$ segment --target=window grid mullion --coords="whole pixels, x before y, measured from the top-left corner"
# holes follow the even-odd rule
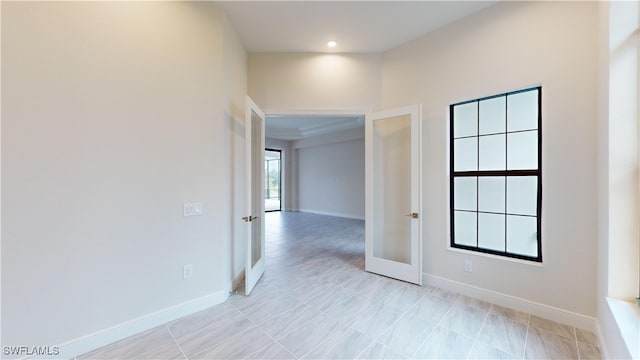
[[[459,248],[529,260],[542,261],[541,250],[541,178],[541,162],[542,158],[541,139],[541,87],[536,87],[464,102],[450,105],[450,124],[451,128],[450,143],[451,160],[450,165],[450,197],[451,207],[450,211],[451,221],[451,246]],[[537,252],[535,256],[507,252],[507,233],[508,229],[507,218],[509,214],[507,210],[508,198],[508,178],[519,176],[535,176],[537,181],[536,215],[521,215],[526,217],[537,218]],[[538,157],[538,169],[530,169],[508,170],[508,127],[509,118],[507,114],[509,109],[508,102],[509,95],[521,93],[530,91],[537,91],[537,100],[538,120],[537,129],[521,130],[514,132],[537,131],[538,139],[537,153]],[[494,213],[504,215],[504,251],[479,248],[479,216],[481,212],[479,206],[479,196],[480,192],[479,181],[482,177],[502,177],[504,181],[504,213]],[[479,127],[481,119],[480,112],[480,102],[487,99],[497,98],[498,97],[505,97],[505,113],[504,117],[505,127],[504,133],[497,133],[492,135],[504,134],[505,155],[505,170],[480,170],[480,141]],[[476,135],[463,138],[476,138],[476,171],[455,171],[455,155],[454,151],[456,139],[453,135],[454,129],[454,107],[460,105],[467,104],[476,102]],[[455,182],[455,177],[475,177],[476,199],[476,211],[461,211],[468,212],[475,212],[476,222],[475,247],[470,245],[456,244],[455,239]]]
[[[505,193],[504,200],[505,211],[504,222],[504,248],[505,254],[507,251],[507,242],[508,236],[507,229],[508,231],[507,224],[507,195],[508,197],[507,184],[508,178],[505,174],[504,187],[504,195]],[[509,96],[505,95],[505,132],[508,132],[508,97]],[[505,138],[505,169],[508,169],[508,136],[506,133]]]
[[[479,177],[476,177],[476,247],[479,247]],[[479,108],[480,100],[476,103],[477,107],[476,126],[477,133],[476,131],[477,139],[477,170],[480,171],[480,142],[479,133],[480,111],[480,106]]]

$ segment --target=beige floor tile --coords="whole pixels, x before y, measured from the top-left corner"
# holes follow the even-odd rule
[[[525,359],[578,359],[578,353],[575,339],[571,340],[553,333],[533,327],[530,327],[527,339],[525,354]]]
[[[258,325],[268,334],[277,339],[305,324],[314,318],[320,315],[320,311],[314,309],[307,305],[302,304],[287,312],[280,314],[261,323]]]
[[[507,318],[513,321],[517,321],[522,323],[528,326],[529,322],[530,316],[529,314],[505,307],[493,304],[491,308],[490,313],[491,314]]]
[[[522,359],[514,355],[513,355],[479,342],[476,342],[473,347],[468,357],[470,359],[476,359],[480,360],[489,359],[493,360],[502,359]]]
[[[408,357],[412,356],[424,342],[432,331],[436,326],[436,324],[430,323],[418,318],[405,315],[389,328],[377,341],[396,352]]]
[[[282,360],[297,359],[280,344],[277,342],[272,342],[272,343],[248,357],[248,359],[267,360]]]
[[[331,335],[343,327],[338,321],[325,315],[320,315],[299,328],[284,336],[278,339],[278,342],[284,346],[287,350],[297,357],[300,357],[306,354]]]
[[[401,312],[383,304],[384,303],[377,303],[365,310],[350,326],[356,330],[374,339],[383,334],[394,323],[400,318],[402,314]]]
[[[379,343],[373,343],[363,352],[356,359],[377,360],[395,360],[406,359],[406,357]]]
[[[408,312],[409,316],[421,319],[431,323],[438,323],[447,313],[451,308],[453,304],[449,301],[440,297],[429,294],[418,300],[418,301]]]
[[[96,350],[92,352],[79,356],[78,359],[123,359],[142,358],[145,353],[151,353],[154,349],[167,347],[172,350],[171,345],[175,344],[171,335],[165,325],[161,325],[140,334],[129,337],[102,348]]]
[[[602,359],[602,355],[598,346],[593,343],[587,343],[578,341],[578,348],[580,360],[596,360]]]
[[[576,340],[575,331],[573,327],[566,325],[547,319],[532,315],[530,318],[530,326],[547,331],[566,338],[570,340]]]
[[[351,328],[342,328],[333,333],[316,347],[302,357],[304,359],[354,359],[357,355],[363,351],[372,343],[372,339],[361,333]]]
[[[523,357],[525,346],[527,335],[527,327],[525,324],[499,316],[490,314],[487,318],[478,336],[477,340],[491,347],[516,356]]]
[[[475,340],[442,327],[436,327],[424,343],[412,357],[418,359],[465,359],[470,352]]]
[[[189,356],[189,359],[243,359],[248,357],[275,341],[270,337],[257,327],[254,327],[244,332],[222,342],[210,349],[194,356]]]
[[[216,359],[250,358],[255,359],[288,359],[299,358],[346,359],[459,358],[498,359],[523,358],[563,358],[597,359],[601,358],[595,334],[435,287],[419,287],[364,271],[364,221],[301,213],[270,213],[266,215],[266,272],[250,296],[235,294],[225,303],[185,317],[86,354],[78,358],[121,359],[184,359],[183,351],[189,358]]]
[[[466,306],[459,303],[454,305],[438,325],[449,329],[473,339],[475,339],[479,332],[488,314],[488,311]]]

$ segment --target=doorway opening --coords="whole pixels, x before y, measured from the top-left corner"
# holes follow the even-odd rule
[[[282,166],[281,159],[282,161],[281,150],[267,148],[265,151],[265,189],[264,193],[265,199],[265,212],[282,211],[282,200],[281,192],[282,186]]]

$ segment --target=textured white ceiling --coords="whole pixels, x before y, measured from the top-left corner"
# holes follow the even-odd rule
[[[364,117],[360,116],[344,117],[346,116],[267,116],[265,124],[265,137],[284,140],[298,140],[315,136],[339,132],[355,128],[364,126]]]
[[[497,1],[223,1],[217,2],[228,14],[248,52],[330,52],[375,53],[388,50],[491,5]],[[325,45],[330,40],[338,41],[338,46],[332,50]]]

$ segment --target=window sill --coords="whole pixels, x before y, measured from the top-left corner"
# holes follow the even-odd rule
[[[640,307],[638,304],[613,298],[607,298],[607,303],[612,314],[619,329],[625,344],[629,353],[633,359],[640,359]]]
[[[532,261],[530,260],[526,260],[505,256],[496,255],[482,252],[463,249],[453,247],[449,244],[447,244],[447,250],[449,251],[462,253],[472,255],[494,259],[504,261],[516,263],[538,267],[544,267],[543,262]]]

